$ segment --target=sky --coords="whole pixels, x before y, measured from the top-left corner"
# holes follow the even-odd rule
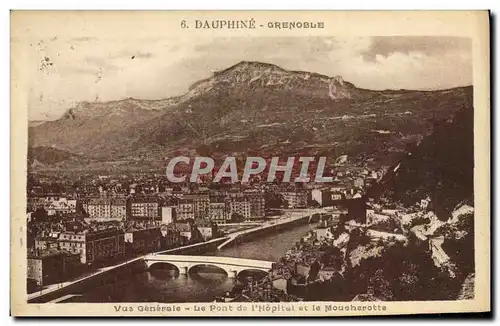
[[[195,39],[150,38],[130,39],[108,39],[92,37],[64,38],[54,37],[35,41],[17,40],[12,42],[24,42],[29,66],[37,70],[30,82],[29,95],[29,120],[51,120],[59,118],[63,113],[81,101],[104,101],[117,100],[129,97],[145,99],[160,99],[183,94],[192,83],[211,76],[214,71],[222,70],[243,60],[265,62],[275,64],[285,69],[308,71],[331,76],[341,76],[358,87],[370,89],[442,89],[472,84],[472,48],[470,39],[454,37],[399,36],[395,37],[374,37],[346,38],[324,37],[291,37],[281,38],[271,37]]]

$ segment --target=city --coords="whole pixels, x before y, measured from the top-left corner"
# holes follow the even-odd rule
[[[283,225],[281,230],[296,227],[294,220],[309,224],[308,230],[274,263],[268,274],[251,274],[242,280],[237,271],[234,277],[240,277],[236,286],[211,298],[220,301],[259,301],[274,302],[305,300],[395,300],[394,294],[372,289],[380,286],[371,279],[356,280],[356,287],[352,287],[352,274],[355,270],[359,279],[362,261],[378,258],[389,249],[391,256],[410,243],[413,249],[436,269],[435,274],[457,287],[455,280],[464,278],[463,272],[442,248],[443,242],[453,241],[455,232],[463,232],[464,224],[470,223],[473,208],[465,203],[454,210],[449,221],[443,222],[429,209],[430,199],[426,198],[407,208],[387,202],[377,202],[367,196],[387,173],[387,168],[371,169],[365,166],[349,163],[346,157],[342,157],[328,167],[332,182],[280,183],[280,178],[274,183],[265,182],[265,173],[255,175],[247,183],[216,183],[212,180],[214,173],[198,176],[197,182],[170,183],[164,174],[149,174],[100,175],[74,180],[35,173],[30,174],[28,185],[28,289],[33,299],[37,296],[92,274],[101,269],[116,266],[140,258],[147,262],[149,254],[173,252],[201,244],[201,254],[248,241],[258,241],[260,229],[268,229],[271,235],[281,231],[272,231],[271,227]],[[61,299],[68,300],[76,298],[70,294]],[[462,230],[455,230],[460,222]]]
[[[89,180],[78,182],[67,180],[55,182],[33,176],[28,186],[28,246],[33,267],[28,270],[34,273],[31,282],[39,286],[61,282],[67,277],[75,277],[77,271],[89,266],[118,259],[187,245],[210,240],[255,223],[262,223],[271,218],[279,218],[284,209],[305,209],[309,207],[328,206],[327,200],[332,201],[360,197],[365,185],[376,180],[378,172],[358,168],[337,174],[335,187],[326,187],[320,183],[314,185],[310,183],[271,185],[264,182],[241,185],[219,185],[206,180],[193,185],[189,183],[182,185],[164,183],[164,176],[123,176],[115,178],[101,175]]]

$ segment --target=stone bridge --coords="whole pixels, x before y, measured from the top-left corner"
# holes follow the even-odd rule
[[[197,256],[175,255],[151,254],[152,255],[147,255],[143,258],[148,268],[155,264],[161,263],[173,265],[178,269],[180,275],[187,275],[191,268],[198,266],[215,266],[225,271],[230,278],[236,278],[240,272],[247,270],[259,270],[265,272],[269,272],[272,267],[273,262],[267,261],[247,259],[227,257],[211,256]]]

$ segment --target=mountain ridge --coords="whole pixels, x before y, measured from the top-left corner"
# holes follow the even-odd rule
[[[314,148],[313,152],[339,156],[346,153],[350,155],[381,156],[394,152],[404,151],[405,145],[431,132],[433,120],[447,120],[454,111],[472,103],[472,87],[463,87],[439,91],[419,91],[403,90],[375,91],[358,88],[339,77],[329,77],[322,74],[287,70],[275,65],[257,62],[242,61],[193,84],[185,94],[167,99],[149,100],[129,98],[107,102],[84,102],[69,110],[59,119],[29,128],[29,147],[47,146],[86,156],[111,159],[130,159],[140,157],[150,160],[158,160],[175,152],[193,155],[199,145],[208,146],[212,152],[243,154],[251,150],[269,153],[299,153],[307,148]],[[368,154],[380,149],[381,154]]]

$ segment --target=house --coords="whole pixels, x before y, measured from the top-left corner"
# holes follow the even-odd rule
[[[130,198],[130,218],[134,220],[139,220],[160,221],[160,210],[161,208],[159,199],[153,196],[134,196]]]
[[[145,254],[150,252],[159,251],[161,248],[161,243],[160,239],[161,235],[160,229],[159,227],[149,228],[141,228],[134,225],[130,225],[125,231],[124,238],[126,249],[126,253],[134,255],[141,254]]]
[[[182,197],[188,201],[192,201],[194,205],[194,218],[197,219],[206,219],[208,216],[209,207],[210,201],[210,197],[208,192],[198,192],[200,193],[186,194]]]
[[[391,241],[395,241],[405,243],[407,243],[408,240],[406,236],[402,234],[385,232],[369,229],[367,231],[366,229],[366,234],[371,240],[376,241],[380,240]]]
[[[111,207],[109,198],[104,198],[98,197],[100,198],[90,198],[84,205],[84,210],[86,206],[86,211],[90,219],[107,219],[111,218]]]
[[[229,197],[225,199],[228,204],[228,211],[229,219],[231,219],[232,221],[233,214],[237,214],[241,216],[246,220],[250,219],[251,215],[251,204],[247,197],[243,196],[229,196]]]
[[[318,278],[323,281],[327,281],[333,278],[339,274],[336,268],[331,266],[328,266],[321,268],[318,273]]]
[[[197,222],[196,226],[200,233],[203,238],[204,242],[210,240],[219,236],[219,231],[216,223],[215,223],[211,221],[205,221],[201,220],[203,221]]]
[[[209,220],[215,223],[219,224],[223,224],[227,223],[230,219],[226,205],[226,203],[222,201],[223,202],[210,202],[209,209]]]
[[[63,227],[65,231],[78,232],[82,232],[87,228],[87,224],[83,222],[79,221],[69,221],[63,223]]]
[[[282,193],[284,199],[288,204],[288,208],[303,208],[307,207],[307,193],[306,191],[297,189],[298,190],[286,191],[282,192],[281,195]]]
[[[177,207],[175,206],[162,206],[161,209],[161,223],[167,225],[169,224],[177,221]]]
[[[243,217],[244,220],[249,220],[251,215],[250,210],[251,212],[251,205],[249,201],[245,200],[231,200],[229,203],[229,215],[232,222],[234,222],[233,220],[234,214],[237,214]],[[238,222],[240,221],[235,221]]]
[[[312,189],[310,193],[311,195],[311,202],[317,202],[319,206],[323,206],[324,204],[323,193],[324,195],[325,191],[321,189]]]
[[[346,186],[348,185],[338,184],[329,188],[331,192],[340,193],[345,193],[348,187]]]
[[[181,245],[181,236],[180,231],[176,228],[176,224],[175,223],[171,223],[169,224],[162,224],[160,228],[160,245],[162,249],[169,249],[177,247]]]
[[[180,199],[178,203],[176,213],[177,213],[177,217],[179,221],[190,219],[194,219],[195,217],[195,206],[193,201],[192,200]]]
[[[77,212],[76,211],[76,199],[68,199],[64,197],[59,197],[59,198],[48,201],[46,201],[45,206],[45,208],[49,216],[58,215],[63,215],[73,213]]]
[[[48,249],[50,248],[62,250],[67,252],[80,254],[80,260],[82,264],[90,264],[96,262],[103,261],[123,256],[125,252],[124,239],[124,233],[121,229],[104,225],[100,227],[93,225],[82,231],[73,231],[55,232],[48,235],[42,235],[36,238],[35,243],[35,249]]]
[[[357,178],[356,178],[353,183],[355,189],[356,188],[363,188],[365,183],[363,178],[359,178],[361,177]]]
[[[344,194],[340,192],[331,192],[330,199],[331,197],[331,203],[334,203],[341,200],[345,199],[345,194]]]
[[[127,217],[127,199],[125,198],[111,198],[110,201],[110,217],[111,219],[120,220],[125,220]]]
[[[45,197],[29,197],[27,201],[27,212],[33,212],[37,210],[38,209],[44,208],[48,203]]]
[[[175,222],[177,223],[172,223],[174,228],[179,231],[181,239],[180,241],[181,245],[185,245],[192,244],[204,241],[203,237],[200,232],[194,224],[189,222]]]
[[[57,250],[47,249],[45,250],[35,250],[34,252],[28,253],[27,268],[27,278],[35,281],[38,286],[42,286],[61,282],[67,279],[67,278],[76,274],[80,268],[80,253],[73,253]]]
[[[316,235],[316,239],[322,240],[327,239],[334,239],[334,237],[332,231],[330,227],[319,227],[314,230],[314,231]]]
[[[312,189],[310,193],[311,195],[311,201],[313,202],[317,202],[321,207],[326,206],[330,206],[331,204],[331,191],[328,189]]]
[[[92,197],[79,200],[79,203],[83,209],[83,211],[87,213],[89,219],[92,220],[118,220],[118,221],[126,219],[127,215],[127,199],[123,197]]]
[[[245,191],[243,194],[248,200],[250,204],[250,219],[261,219],[265,217],[265,200],[264,193],[260,191]]]
[[[54,232],[47,234],[48,235],[43,234],[35,238],[35,247],[34,245],[35,250],[55,250],[59,249],[59,245],[58,241],[59,237],[59,232]]]

